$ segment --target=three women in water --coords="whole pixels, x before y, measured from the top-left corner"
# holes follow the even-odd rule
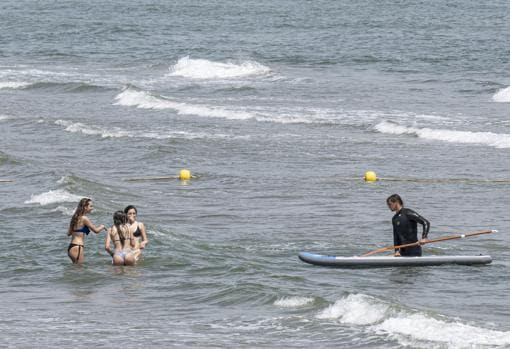
[[[105,249],[112,257],[112,264],[117,265],[134,265],[141,255],[141,249],[145,248],[148,242],[145,226],[142,222],[137,222],[137,211],[135,207],[131,205],[124,210],[115,212],[113,216],[113,223],[112,227],[108,229],[102,224],[97,226],[91,222],[87,215],[93,211],[92,199],[84,198],[80,201],[71,219],[69,226],[67,235],[72,237],[71,242],[68,248],[68,255],[73,264],[82,264],[84,260],[85,236],[92,231],[97,234],[104,230],[108,231],[105,238]],[[114,246],[113,251],[111,247],[112,242]]]

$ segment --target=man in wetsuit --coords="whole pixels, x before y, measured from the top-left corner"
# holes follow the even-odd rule
[[[418,242],[417,223],[421,224],[423,228],[422,235],[422,240],[427,237],[430,227],[429,221],[414,211],[408,208],[404,208],[402,199],[398,194],[394,194],[387,198],[387,205],[391,211],[396,212],[392,219],[394,243],[395,246]],[[411,247],[395,249],[395,256],[421,256],[422,252],[421,245]]]

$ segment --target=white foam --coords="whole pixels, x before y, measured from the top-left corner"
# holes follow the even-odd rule
[[[175,110],[178,114],[187,115],[207,116],[212,117],[219,117],[229,119],[247,119],[254,118],[256,115],[246,112],[233,110],[229,110],[224,108],[202,105],[196,105],[179,102],[175,102],[165,98],[154,96],[145,91],[140,91],[128,88],[120,93],[115,98],[117,101],[115,105],[131,106],[143,109],[157,109],[155,110],[170,109]]]
[[[274,302],[274,305],[281,307],[285,307],[289,308],[300,307],[310,304],[314,302],[314,298],[310,297],[303,297],[296,296],[292,297],[284,297],[279,299]]]
[[[506,102],[510,102],[510,87],[508,87],[498,91],[497,93],[493,95],[492,99],[496,102],[501,102],[505,103]]]
[[[39,204],[43,206],[49,204],[65,202],[76,202],[80,200],[82,196],[78,196],[61,189],[56,190],[51,190],[47,192],[40,194],[36,195],[32,195],[30,200],[25,201],[25,204]]]
[[[246,61],[238,63],[228,62],[227,63],[210,61],[205,59],[191,59],[188,55],[178,60],[176,64],[170,68],[170,76],[178,76],[193,79],[232,79],[258,75],[266,75],[272,72],[270,68],[254,61]]]
[[[373,327],[376,332],[389,334],[403,345],[411,343],[435,343],[428,347],[446,348],[471,348],[492,346],[507,347],[510,345],[510,332],[499,331],[495,330],[478,327],[457,321],[436,319],[421,314],[401,315],[390,318]]]
[[[61,212],[63,215],[68,216],[72,216],[74,212],[74,209],[70,209],[66,207],[62,206],[59,206],[52,210],[52,212]]]
[[[103,138],[111,137],[112,138],[129,137],[133,137],[133,134],[127,131],[120,129],[116,127],[110,130],[94,126],[86,125],[82,123],[74,123],[69,121],[63,120],[56,120],[55,124],[60,126],[64,126],[66,131],[73,133],[82,133],[88,135],[97,135]]]
[[[352,294],[344,298],[337,301],[317,315],[317,318],[322,319],[334,319],[338,320],[342,323],[346,323],[360,325],[369,325],[380,321],[385,318],[389,309],[389,306],[371,297],[361,294]]]
[[[436,348],[468,348],[494,346],[507,348],[510,344],[510,331],[501,331],[480,327],[472,324],[464,323],[458,319],[452,319],[439,315],[433,316],[417,311],[397,308],[388,303],[376,298],[361,294],[352,294],[339,300],[318,314],[316,318],[336,320],[344,324],[349,324],[362,327],[366,331],[398,341],[402,346]]]
[[[70,177],[68,176],[62,176],[58,181],[57,179],[57,184],[66,184],[70,182]]]
[[[478,144],[490,146],[498,148],[510,148],[510,134],[499,134],[491,132],[479,132],[461,131],[442,129],[421,128],[413,127],[409,127],[386,121],[382,121],[375,126],[374,129],[382,133],[400,135],[405,134],[414,135],[420,138],[431,140],[438,140],[452,143],[467,144]]]
[[[285,108],[273,109],[266,107],[260,107],[254,106],[250,107],[234,106],[224,107],[176,102],[164,97],[155,96],[145,91],[127,88],[115,97],[116,100],[115,105],[129,106],[144,109],[150,109],[159,110],[170,109],[175,111],[180,115],[191,115],[203,117],[207,117],[222,118],[232,120],[254,120],[264,122],[273,122],[285,124],[304,123],[333,123],[338,122],[338,116],[337,112],[327,109],[313,108]]]
[[[30,83],[26,82],[20,82],[9,81],[5,82],[0,82],[0,89],[21,89],[31,85]]]
[[[65,127],[65,130],[72,133],[82,133],[88,135],[96,135],[105,138],[120,138],[124,137],[133,138],[160,139],[227,139],[231,138],[236,139],[249,139],[249,136],[232,136],[225,134],[212,134],[201,132],[173,131],[144,132],[128,131],[115,127],[111,129],[107,129],[92,125],[86,125],[82,123],[75,123],[65,120],[56,120],[54,124]]]

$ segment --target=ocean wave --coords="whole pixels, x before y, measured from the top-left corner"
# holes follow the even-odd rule
[[[111,88],[94,84],[83,82],[36,82],[25,87],[25,89],[42,89],[55,90],[65,92],[72,92],[77,93],[82,92],[110,90]]]
[[[205,59],[192,59],[188,56],[178,59],[178,62],[170,68],[169,76],[176,76],[194,79],[233,79],[251,76],[266,75],[271,73],[271,69],[257,62],[251,61],[245,61],[240,63],[226,62],[226,63],[210,61]]]
[[[74,209],[71,209],[63,206],[59,206],[52,210],[52,212],[59,212],[63,214],[65,216],[72,216],[74,212]]]
[[[493,101],[498,102],[507,103],[505,102],[510,102],[510,87],[508,87],[498,91],[497,93],[492,96]]]
[[[30,68],[26,69],[7,69],[0,71],[0,77],[11,76],[19,76],[36,78],[61,77],[71,77],[76,78],[74,77],[90,78],[92,75],[84,73],[79,73],[75,71],[69,71],[61,70],[63,71],[53,70],[46,70],[34,68]]]
[[[65,130],[72,133],[82,133],[86,135],[94,135],[99,136],[103,138],[107,138],[134,137],[134,134],[124,130],[119,129],[118,127],[114,127],[113,129],[109,130],[99,127],[90,125],[86,125],[79,122],[75,123],[70,121],[62,120],[56,120],[54,124],[65,127]]]
[[[155,110],[172,110],[181,115],[192,115],[202,117],[222,118],[232,120],[253,120],[261,122],[271,122],[285,124],[342,124],[355,125],[380,119],[382,115],[389,118],[393,117],[413,121],[417,119],[447,121],[450,118],[438,115],[417,114],[394,111],[390,112],[382,112],[374,110],[342,110],[303,106],[280,107],[262,106],[253,105],[249,106],[219,106],[203,104],[180,102],[175,101],[170,98],[145,91],[132,86],[128,86],[115,97],[114,105]]]
[[[292,297],[286,297],[280,298],[274,302],[274,305],[281,307],[289,308],[293,308],[305,306],[310,304],[314,302],[314,298],[310,297],[303,297],[296,296]]]
[[[70,193],[62,189],[58,189],[56,190],[51,190],[47,192],[40,194],[31,195],[30,200],[25,201],[25,204],[39,204],[43,206],[56,203],[69,202],[75,202],[79,201],[82,197]]]
[[[217,117],[229,119],[242,120],[254,118],[256,115],[246,112],[235,110],[230,110],[225,108],[202,105],[190,104],[172,101],[166,98],[154,96],[147,92],[128,88],[118,94],[115,98],[117,101],[114,105],[130,106],[142,109],[153,109],[158,110],[171,109],[182,115],[191,115]]]
[[[109,129],[102,127],[92,125],[88,125],[78,122],[73,122],[66,120],[56,120],[54,124],[65,127],[65,131],[73,133],[80,133],[88,135],[98,136],[102,138],[121,138],[125,137],[130,138],[157,139],[186,139],[190,140],[195,139],[247,139],[250,137],[242,136],[233,136],[225,134],[213,134],[202,132],[172,131],[145,132],[135,131],[129,131],[116,127]]]
[[[381,321],[385,318],[389,316],[390,309],[388,305],[378,301],[374,298],[360,294],[352,294],[344,298],[337,301],[332,305],[320,312],[317,316],[318,319],[331,319],[338,320],[342,323],[346,323],[358,325],[367,325],[376,323]]]
[[[350,324],[364,327],[368,331],[398,341],[402,346],[437,348],[466,348],[493,346],[500,347],[508,347],[510,343],[510,331],[500,331],[465,323],[457,319],[451,319],[444,316],[433,316],[421,312],[401,309],[379,299],[362,294],[352,294],[339,300],[322,311],[317,315],[317,319],[329,319],[337,321],[343,324]]]
[[[401,135],[407,134],[416,136],[423,139],[444,141],[446,142],[464,144],[477,144],[500,148],[510,148],[510,134],[498,134],[491,132],[481,132],[461,131],[442,129],[421,128],[404,126],[393,122],[383,121],[375,125],[374,129],[379,132],[388,134]]]
[[[14,81],[0,81],[0,90],[3,89],[23,89],[31,85],[32,84],[28,82]]]
[[[118,81],[120,77],[117,78],[103,74],[95,74],[73,70],[57,70],[44,70],[32,68],[30,69],[12,69],[0,70],[0,89],[55,89],[66,92],[79,92],[93,90],[99,90],[117,88],[121,83]]]
[[[321,124],[338,122],[337,112],[332,110],[316,108],[280,108],[276,109],[268,107],[244,107],[240,106],[234,107],[225,107],[206,105],[193,104],[173,101],[165,97],[160,96],[156,96],[146,91],[139,90],[129,87],[124,90],[115,97],[116,101],[114,105],[128,106],[143,109],[164,110],[166,109],[173,110],[180,115],[191,115],[203,117],[209,117],[222,118],[232,120],[254,120],[264,122],[274,122],[286,124],[305,123],[309,124],[314,123]]]

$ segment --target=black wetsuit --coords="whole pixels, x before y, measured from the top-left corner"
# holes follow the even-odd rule
[[[393,226],[394,246],[418,242],[417,231],[417,223],[421,224],[423,227],[422,239],[426,238],[428,234],[430,226],[430,222],[411,209],[403,208],[393,216],[392,221]],[[413,247],[396,249],[395,252],[400,252],[400,256],[422,256],[422,251],[421,246],[417,246]]]

